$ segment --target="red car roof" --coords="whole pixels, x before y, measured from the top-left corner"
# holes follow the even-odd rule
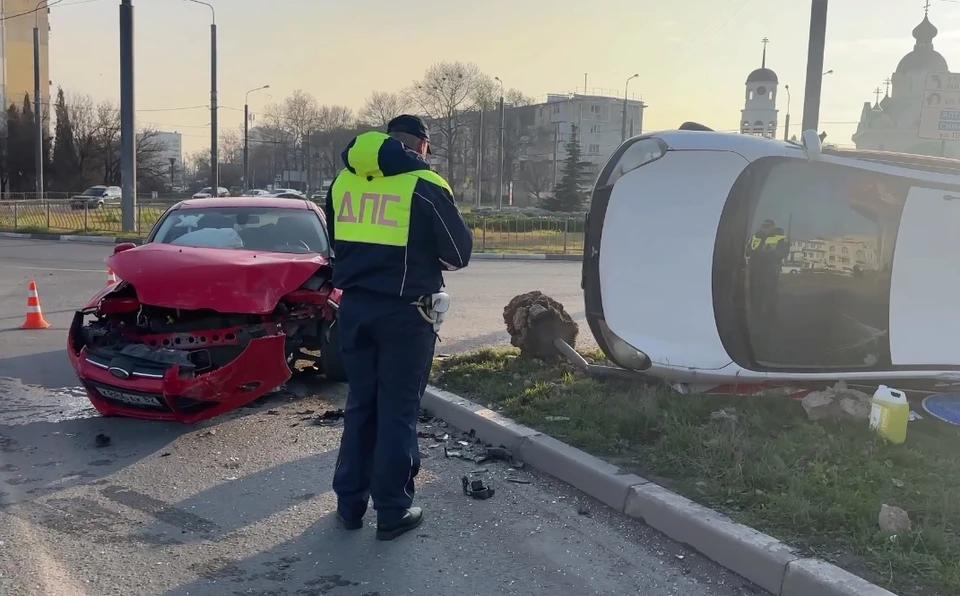
[[[309,209],[306,199],[293,199],[259,196],[261,197],[233,197],[190,199],[182,201],[179,206],[182,209],[246,207],[302,209]]]

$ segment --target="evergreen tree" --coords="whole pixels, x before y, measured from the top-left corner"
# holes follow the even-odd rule
[[[565,146],[566,154],[560,181],[556,186],[552,197],[545,197],[541,203],[544,209],[556,212],[574,212],[582,210],[587,189],[591,181],[592,173],[592,165],[588,162],[583,160],[578,135],[578,129],[577,125],[572,125],[570,138]]]
[[[34,158],[32,136],[32,117],[28,122],[15,105],[11,105],[7,112],[7,192],[30,192],[34,190]]]
[[[75,190],[82,184],[79,159],[75,144],[73,126],[70,120],[63,89],[59,87],[55,107],[56,120],[53,152],[52,152],[50,180],[60,190]]]

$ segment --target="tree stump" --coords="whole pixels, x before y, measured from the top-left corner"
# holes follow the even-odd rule
[[[563,305],[539,291],[532,291],[513,298],[504,309],[503,315],[507,330],[511,337],[511,345],[520,348],[523,359],[555,359],[559,354],[554,345],[554,340],[559,338],[574,347],[579,329],[577,324],[565,310]]]

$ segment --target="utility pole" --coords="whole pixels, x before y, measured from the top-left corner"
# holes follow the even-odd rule
[[[306,132],[305,143],[305,149],[306,153],[305,158],[306,162],[305,166],[306,172],[306,186],[305,193],[309,193],[311,186],[311,166],[312,158],[311,135],[309,128]]]
[[[819,129],[819,119],[823,72],[828,5],[828,0],[811,0],[812,5],[808,46],[808,56],[802,126],[802,131]]]
[[[638,78],[639,74],[635,74],[626,80],[624,97],[622,118],[621,137],[621,143],[625,142],[626,136],[627,107],[628,97],[628,88],[629,82],[633,79]]]
[[[126,232],[137,232],[137,199],[135,119],[134,66],[134,16],[132,0],[121,0],[119,15],[120,33],[119,37],[120,47],[120,146],[122,214],[122,229]]]
[[[503,88],[503,84],[499,77],[494,77],[500,84],[499,111],[500,118],[498,152],[498,178],[497,201],[498,210],[502,210],[503,204],[503,189],[504,167],[504,135],[505,109]]]
[[[249,135],[249,105],[245,99],[244,110],[243,146],[243,191],[245,192],[249,190],[249,184],[248,180],[249,176],[249,159],[248,155],[249,151],[248,145]]]
[[[35,189],[39,199],[43,199],[44,195],[43,124],[41,97],[40,49],[39,14],[41,6],[48,0],[39,0],[35,10],[35,26],[33,30],[33,57],[34,79],[34,112],[35,178]]]
[[[219,196],[219,174],[218,151],[218,110],[217,87],[217,31],[214,13],[214,20],[211,24],[211,108],[211,186],[212,196]],[[214,11],[212,5],[210,10]]]
[[[248,146],[249,132],[249,95],[254,92],[269,88],[269,84],[254,89],[248,90],[245,95],[244,110],[244,128],[243,151],[243,187],[244,191],[249,190],[249,184],[248,180],[249,176]]]
[[[558,159],[559,137],[560,122],[556,122],[555,125],[553,149],[553,186],[555,187],[557,183],[558,169]]]

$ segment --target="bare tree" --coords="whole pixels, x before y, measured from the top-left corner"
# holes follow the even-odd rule
[[[551,192],[553,188],[553,165],[551,161],[543,160],[532,160],[520,162],[519,181],[522,185],[523,191],[530,197],[534,198],[538,204],[544,199],[546,193]]]
[[[444,158],[446,163],[446,175],[455,189],[459,186],[455,171],[458,155],[462,157],[464,148],[461,139],[464,129],[471,120],[463,114],[475,105],[478,94],[482,95],[487,78],[476,64],[459,62],[442,62],[429,67],[422,80],[414,86],[413,97],[420,110],[431,120],[437,134],[431,134],[431,149],[436,156]]]
[[[525,95],[522,91],[512,88],[505,92],[505,104],[512,107],[520,107],[533,105],[537,101],[535,97]]]
[[[392,92],[374,91],[366,100],[364,105],[360,112],[360,121],[364,124],[376,128],[385,129],[389,121],[409,110],[412,104],[409,93],[404,91]]]
[[[356,120],[351,109],[349,107],[338,105],[327,106],[323,105],[318,108],[313,129],[323,131],[330,131],[349,128],[355,127]]]
[[[243,151],[243,133],[242,128],[221,130],[219,137],[219,156],[218,160],[222,163],[229,164],[242,163]]]

